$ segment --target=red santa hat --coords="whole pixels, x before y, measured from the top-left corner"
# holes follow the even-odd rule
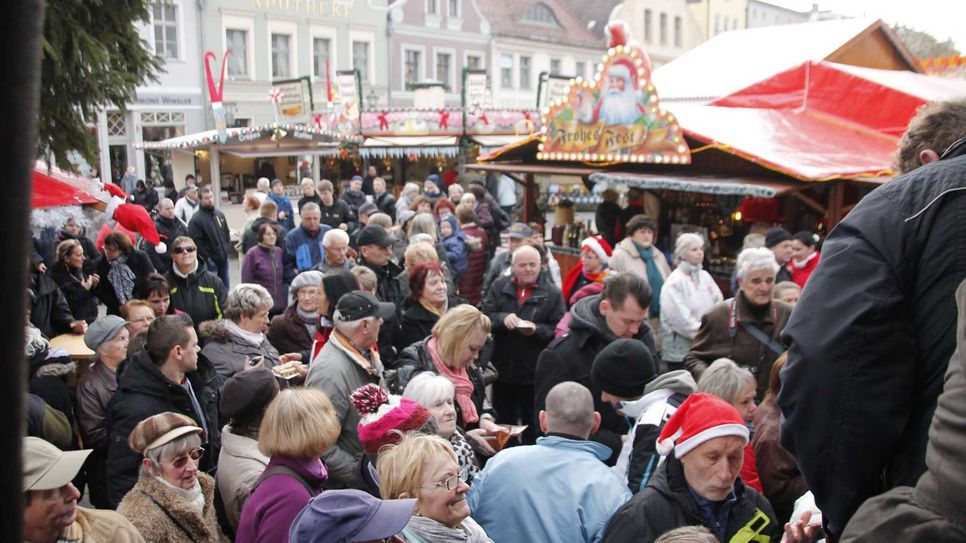
[[[101,185],[102,188],[113,196],[120,198],[125,201],[129,200],[129,195],[122,190],[119,186],[113,183],[109,182],[102,182]]]
[[[146,241],[154,246],[157,253],[163,255],[166,251],[166,244],[162,241],[154,223],[145,209],[140,205],[124,203],[120,197],[114,196],[105,211],[108,221],[114,221],[130,231],[139,233]]]
[[[746,444],[749,440],[749,431],[743,419],[732,405],[717,397],[706,393],[694,393],[678,408],[664,426],[656,444],[656,450],[662,455],[668,455],[673,450],[676,457],[680,458],[703,443],[712,439],[725,436],[740,436]]]
[[[612,254],[612,247],[605,239],[598,235],[587,237],[582,241],[581,246],[582,249],[589,250],[595,253],[599,258],[605,262],[609,262],[609,259]]]
[[[370,383],[359,388],[350,395],[351,403],[361,417],[358,427],[359,439],[365,452],[369,454],[377,454],[383,446],[398,443],[404,433],[422,429],[432,416],[427,409],[417,402],[397,395],[392,395],[377,385]]]
[[[646,72],[650,73],[652,68],[650,60],[640,43],[636,40],[630,37],[630,27],[625,21],[619,20],[614,20],[607,24],[605,31],[608,37],[608,48],[614,48],[620,45],[637,51],[643,61]],[[630,70],[636,74],[636,70]]]

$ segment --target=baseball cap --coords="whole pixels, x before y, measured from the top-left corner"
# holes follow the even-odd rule
[[[312,499],[299,513],[290,528],[289,537],[290,541],[302,543],[335,543],[368,541],[387,538],[397,534],[404,528],[411,518],[417,499],[381,500],[359,490],[347,489],[345,490],[329,490]]]
[[[115,337],[127,324],[125,320],[118,316],[114,315],[107,315],[98,319],[91,323],[84,335],[84,342],[87,347],[95,352],[99,346]]]
[[[393,318],[395,315],[395,305],[391,303],[381,302],[371,293],[359,290],[354,290],[342,296],[337,303],[336,310],[339,314],[343,322],[350,322],[377,315],[386,320]]]
[[[523,223],[515,223],[510,226],[508,235],[512,239],[527,239],[533,235],[533,231],[531,227]]]
[[[63,451],[45,440],[35,437],[25,437],[23,444],[24,476],[24,492],[32,490],[38,491],[56,489],[64,486],[75,477],[83,465],[87,457],[92,451],[91,449],[76,451]]]
[[[384,247],[390,247],[392,244],[392,238],[384,228],[378,225],[370,225],[362,229],[357,240],[358,247],[369,245],[378,245]]]

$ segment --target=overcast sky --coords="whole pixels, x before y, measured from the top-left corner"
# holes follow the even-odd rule
[[[896,23],[929,33],[942,42],[951,37],[960,53],[965,54],[966,44],[966,0],[814,0],[765,0],[771,3],[800,11],[810,10],[813,3],[817,3],[820,10],[827,10],[851,16],[859,17],[880,18],[891,24]]]

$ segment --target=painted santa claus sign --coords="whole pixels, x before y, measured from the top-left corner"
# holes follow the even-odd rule
[[[661,109],[656,90],[650,80],[651,63],[640,46],[627,38],[626,23],[617,20],[608,26],[611,46],[592,82],[577,78],[571,81],[566,97],[552,104],[544,111],[538,160],[574,160],[586,162],[636,162],[690,164],[690,154],[680,127],[672,114]]]

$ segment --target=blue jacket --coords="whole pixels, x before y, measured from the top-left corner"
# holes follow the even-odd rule
[[[480,476],[474,480],[468,496],[471,515],[485,530],[492,540],[497,542],[527,540],[551,543],[596,542],[601,540],[610,518],[631,496],[629,490],[604,462],[611,454],[610,448],[596,442],[551,435],[537,439],[537,445],[515,447],[503,450],[489,461]]]
[[[278,214],[285,213],[285,219],[277,221],[280,223],[289,231],[293,230],[295,226],[294,219],[294,213],[292,204],[288,196],[278,196],[271,192],[266,198],[276,203],[278,207]]]
[[[332,228],[322,223],[319,231],[315,237],[310,236],[306,230],[300,226],[292,230],[285,236],[283,253],[284,273],[285,282],[290,284],[298,272],[310,270],[322,261],[325,253],[322,244],[324,234]]]
[[[468,249],[465,235],[456,223],[456,219],[452,215],[448,215],[439,221],[446,221],[450,223],[452,230],[452,234],[441,242],[447,254],[438,256],[445,257],[456,278],[460,276],[467,270]]]

